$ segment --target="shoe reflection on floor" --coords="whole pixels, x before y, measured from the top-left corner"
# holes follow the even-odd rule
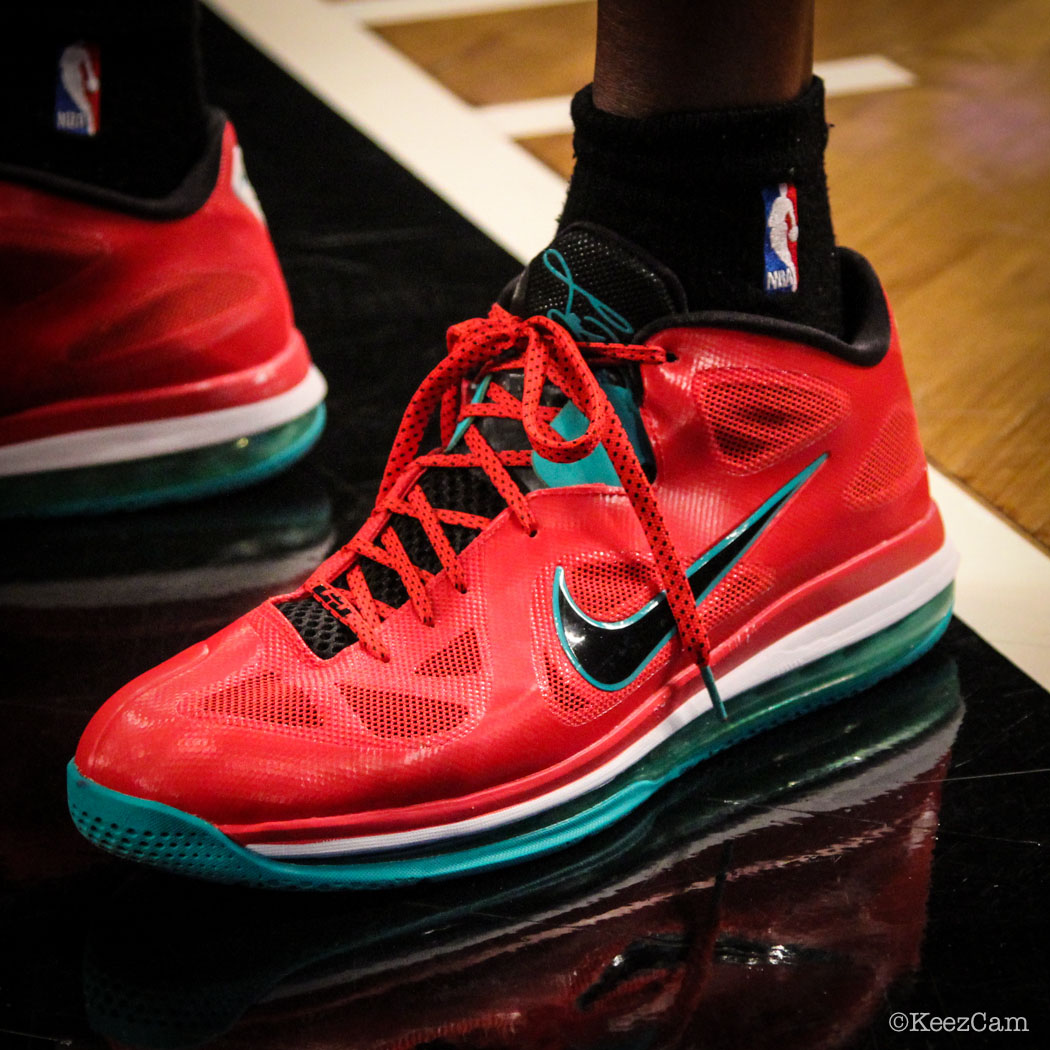
[[[558,855],[487,875],[388,891],[307,897],[228,889],[145,873],[133,875],[97,912],[84,960],[87,1016],[97,1031],[116,1045],[147,1048],[198,1046],[389,1048],[441,1047],[594,1048],[717,1046],[835,1047],[847,1045],[881,1012],[888,989],[918,966],[941,786],[963,709],[954,662],[934,653],[910,671],[829,710],[816,712],[706,763],[653,798],[630,818]]]

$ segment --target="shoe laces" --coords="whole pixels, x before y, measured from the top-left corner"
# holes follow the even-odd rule
[[[363,557],[396,572],[419,619],[431,627],[435,616],[427,585],[434,575],[414,563],[388,519],[394,514],[416,518],[454,589],[465,594],[467,586],[458,556],[442,526],[483,530],[492,519],[462,510],[433,506],[418,482],[427,468],[481,468],[527,535],[536,536],[537,524],[527,499],[509,471],[531,465],[532,453],[558,464],[577,462],[602,444],[628,498],[646,538],[685,651],[698,663],[720,714],[721,708],[708,667],[709,643],[700,612],[650,484],[621,421],[594,374],[594,367],[621,363],[661,364],[669,358],[662,348],[642,345],[576,342],[564,327],[548,317],[518,318],[496,304],[486,317],[467,320],[448,329],[446,356],[421,383],[404,413],[384,472],[373,515],[385,515],[387,525],[361,531],[336,557],[348,559],[342,587],[315,574],[305,584],[308,593],[351,630],[369,654],[387,662],[391,655],[379,627],[395,609],[373,595],[360,564]],[[530,448],[494,448],[474,421],[486,417],[519,420]],[[550,425],[560,409],[544,402],[549,385],[556,386],[587,420],[583,433],[569,439]],[[419,446],[435,411],[439,411],[442,448],[419,456]],[[523,378],[519,399],[498,383],[500,373],[515,372]],[[480,403],[466,397],[471,385],[488,376],[492,378]]]

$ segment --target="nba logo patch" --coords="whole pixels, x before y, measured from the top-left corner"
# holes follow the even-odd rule
[[[797,255],[797,243],[799,234],[796,187],[781,182],[778,186],[763,189],[762,193],[765,206],[765,291],[771,294],[797,292],[799,279]]]
[[[58,56],[54,125],[56,130],[67,133],[92,137],[98,133],[100,124],[100,52],[97,45],[81,41],[65,47]]]

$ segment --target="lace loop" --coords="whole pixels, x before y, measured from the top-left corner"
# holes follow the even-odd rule
[[[611,407],[583,356],[567,331],[548,318],[536,317],[527,321],[529,342],[525,356],[524,387],[522,401],[522,421],[531,445],[540,456],[553,462],[563,463],[574,462],[592,453],[607,431]],[[541,412],[543,391],[549,379],[563,391],[587,420],[587,426],[583,434],[573,439],[566,439],[554,430]]]

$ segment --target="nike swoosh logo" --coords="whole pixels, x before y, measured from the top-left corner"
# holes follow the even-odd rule
[[[557,566],[554,576],[552,606],[555,625],[563,650],[581,676],[601,690],[615,691],[626,687],[638,677],[677,630],[665,592],[661,592],[635,613],[622,620],[610,622],[596,620],[581,610],[569,591],[563,566]],[[688,568],[686,575],[697,604],[702,602],[739,561],[791,498],[828,458],[825,453],[769,498],[747,518],[714,544]]]

